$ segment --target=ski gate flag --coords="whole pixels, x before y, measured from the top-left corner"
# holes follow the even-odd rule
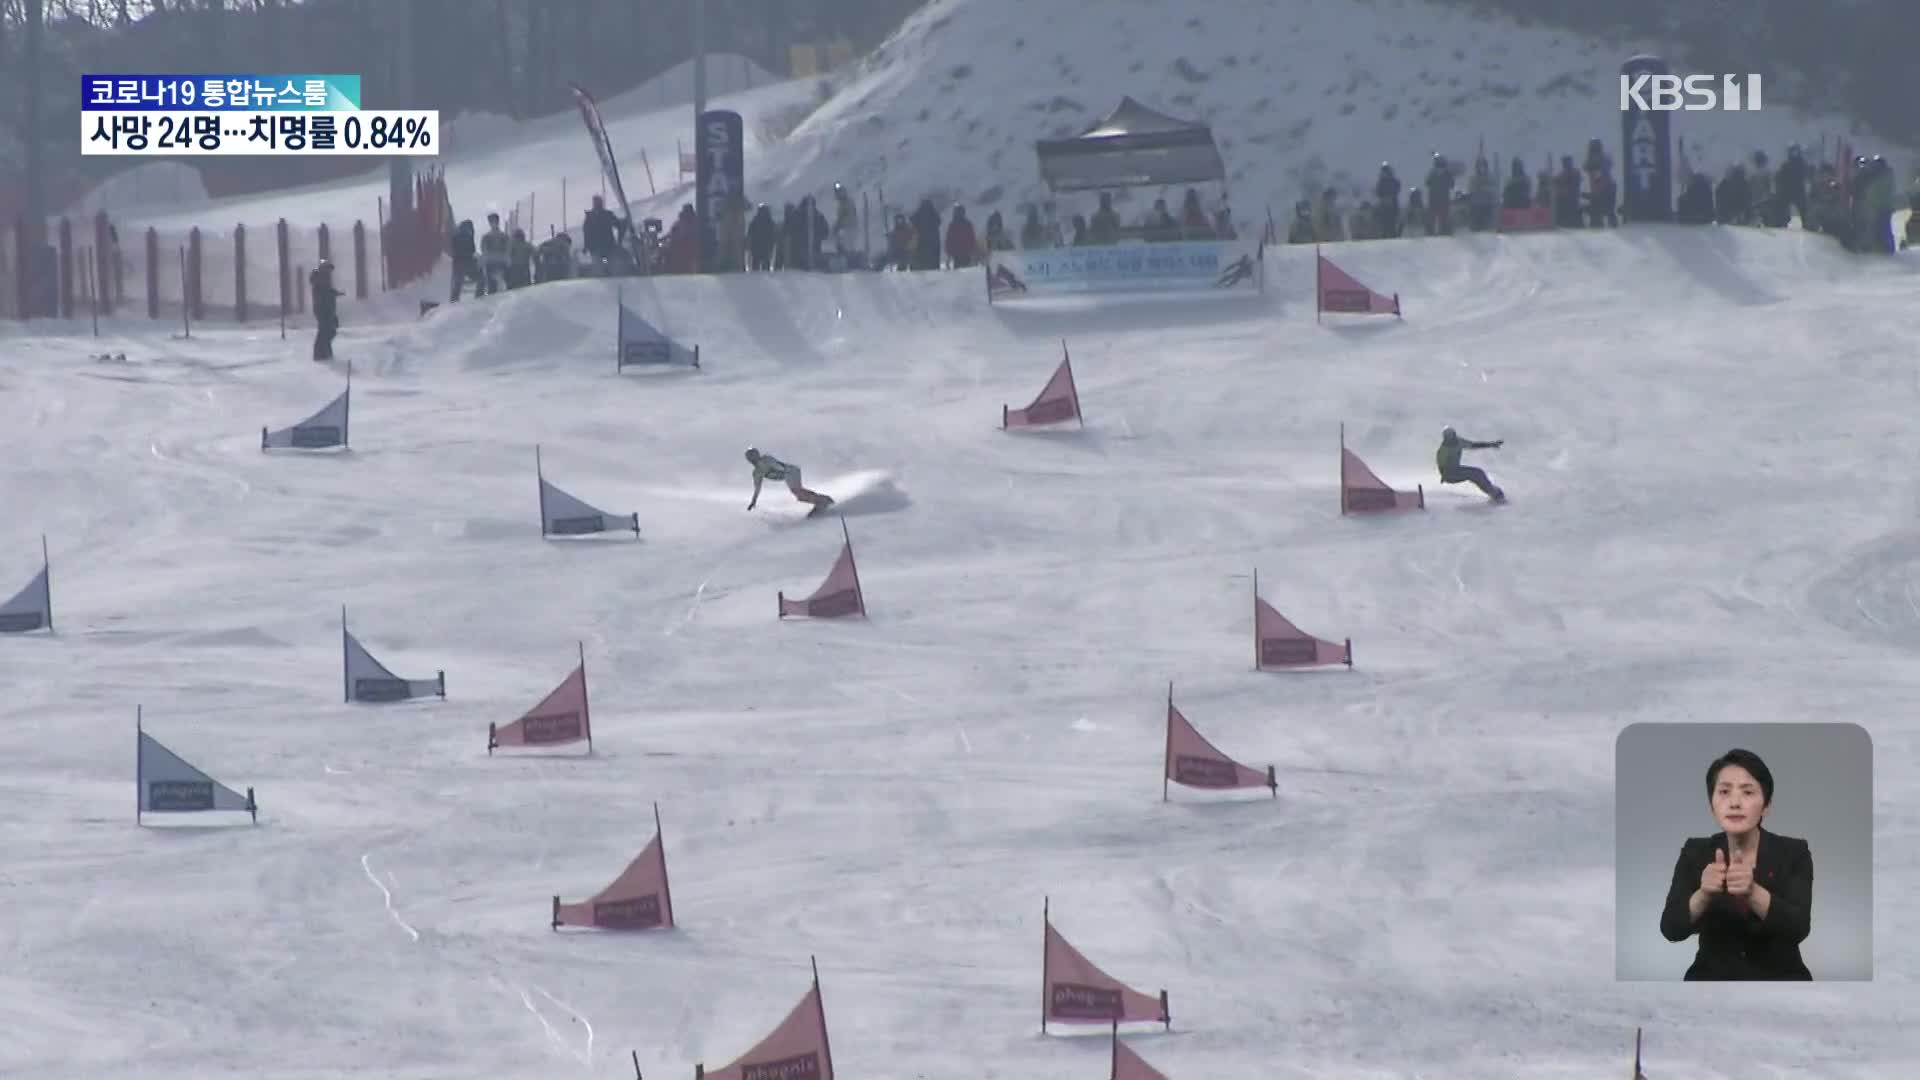
[[[590,94],[575,84],[571,89],[599,159],[605,181],[617,201],[622,216],[631,224],[632,212],[620,180],[613,149],[594,100]]]

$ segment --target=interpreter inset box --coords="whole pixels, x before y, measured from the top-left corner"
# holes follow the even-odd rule
[[[1616,741],[1616,979],[1635,981],[1866,981],[1872,979],[1872,801],[1873,757],[1871,736],[1856,723],[1637,723],[1624,728]]]

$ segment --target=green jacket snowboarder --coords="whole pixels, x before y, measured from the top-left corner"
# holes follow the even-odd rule
[[[1499,449],[1504,440],[1478,441],[1460,438],[1454,428],[1450,426],[1443,430],[1441,443],[1435,455],[1441,483],[1472,483],[1495,502],[1504,502],[1506,497],[1502,489],[1492,483],[1485,472],[1479,468],[1460,464],[1462,451],[1472,449]]]

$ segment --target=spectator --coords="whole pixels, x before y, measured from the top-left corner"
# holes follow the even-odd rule
[[[1121,226],[1119,218],[1112,205],[1112,197],[1110,193],[1102,192],[1099,197],[1099,206],[1090,221],[1086,234],[1088,244],[1105,245],[1117,243],[1120,237]]]
[[[1401,182],[1388,162],[1382,161],[1374,188],[1375,233],[1384,239],[1401,236],[1400,206]]]
[[[744,270],[746,261],[747,203],[742,192],[735,191],[728,194],[720,220],[717,240],[719,249],[718,258],[713,270],[723,273],[736,273]]]
[[[1037,206],[1029,205],[1027,209],[1027,215],[1021,229],[1020,246],[1027,250],[1040,249],[1049,246],[1050,238],[1041,219]]]
[[[985,231],[985,244],[988,251],[1003,251],[1012,250],[1014,246],[1005,228],[1001,213],[996,210],[989,215]]]
[[[1376,238],[1376,212],[1371,202],[1363,200],[1348,216],[1347,229],[1349,238],[1356,241]]]
[[[832,225],[832,234],[836,249],[851,264],[855,255],[861,251],[860,236],[860,217],[858,209],[847,190],[837,182],[833,189],[835,215]]]
[[[1714,195],[1711,181],[1702,173],[1695,173],[1690,176],[1678,201],[1676,219],[1679,224],[1700,225],[1711,224],[1715,218]]]
[[[540,244],[537,250],[536,273],[537,280],[541,282],[564,280],[571,276],[573,268],[573,253],[569,234],[561,232]]]
[[[750,269],[759,272],[771,271],[774,267],[774,255],[779,239],[779,228],[774,220],[769,206],[763,202],[757,208],[754,216],[747,228],[746,239]]]
[[[1591,228],[1618,227],[1619,222],[1617,213],[1618,199],[1617,186],[1611,174],[1610,161],[1603,156],[1597,170],[1590,175],[1588,208],[1589,224]]]
[[[1427,211],[1422,188],[1416,187],[1409,191],[1400,233],[1405,236],[1420,237],[1431,235],[1430,226],[1430,216]]]
[[[453,231],[449,246],[451,259],[451,281],[450,302],[457,302],[461,297],[463,284],[468,281],[473,282],[475,296],[484,295],[484,282],[481,276],[476,248],[473,223],[469,218],[460,222]]]
[[[505,285],[504,279],[509,260],[510,239],[500,226],[500,217],[497,212],[487,214],[489,229],[480,239],[480,251],[485,295],[500,291]]]
[[[510,289],[523,288],[531,284],[533,279],[533,248],[522,229],[514,228],[511,233],[508,251],[508,262],[505,273],[506,286]]]
[[[1813,228],[1808,198],[1810,175],[1803,151],[1799,144],[1789,145],[1786,159],[1777,171],[1774,180],[1774,195],[1777,206],[1773,216],[1779,227],[1786,226],[1789,213],[1797,213],[1803,229]]]
[[[1579,228],[1583,224],[1582,191],[1582,178],[1570,154],[1562,157],[1561,168],[1554,181],[1553,212],[1554,225],[1560,228]]]
[[[953,269],[967,269],[979,263],[979,243],[972,223],[968,218],[963,206],[957,205],[953,208],[944,243]]]
[[[1428,230],[1430,235],[1451,235],[1450,213],[1454,183],[1454,176],[1449,164],[1442,154],[1435,152],[1432,157],[1432,164],[1425,178],[1426,200],[1430,220]]]
[[[1237,233],[1233,224],[1230,206],[1224,200],[1214,216],[1213,228],[1215,238],[1224,241],[1237,239]]]
[[[1765,151],[1755,150],[1751,156],[1752,167],[1749,176],[1751,222],[1766,226],[1774,216],[1771,208],[1774,201],[1774,174]]]
[[[1317,242],[1339,242],[1345,240],[1344,216],[1338,205],[1338,192],[1330,187],[1323,190],[1313,207],[1312,218],[1314,232]]]
[[[1289,244],[1311,244],[1316,242],[1318,238],[1313,217],[1313,208],[1310,200],[1302,199],[1295,204],[1294,218],[1289,227],[1287,240]]]
[[[1141,229],[1143,238],[1149,242],[1177,242],[1181,237],[1181,226],[1172,215],[1164,199],[1156,199],[1152,207],[1142,220]]]
[[[1189,187],[1185,193],[1180,223],[1180,238],[1191,241],[1201,241],[1213,239],[1212,223],[1204,207],[1198,189]]]
[[[1730,165],[1715,191],[1715,220],[1722,224],[1733,225],[1746,225],[1751,223],[1751,191],[1744,167],[1739,164]]]
[[[1501,204],[1504,209],[1529,209],[1533,204],[1533,184],[1527,174],[1522,160],[1516,157],[1511,164],[1510,176],[1503,191]]]
[[[594,261],[597,270],[603,275],[609,271],[609,265],[620,245],[620,240],[630,229],[629,223],[619,218],[606,208],[602,196],[596,195],[591,198],[591,206],[584,216],[582,225],[583,248],[588,258]]]
[[[888,262],[896,270],[905,271],[911,269],[915,252],[916,232],[905,214],[896,213],[892,227],[888,235]]]
[[[1488,160],[1482,155],[1476,158],[1473,174],[1469,179],[1468,194],[1468,214],[1469,228],[1476,232],[1483,232],[1492,228],[1496,206],[1495,180]]]
[[[910,220],[915,234],[915,246],[910,268],[916,270],[938,270],[941,264],[941,222],[931,198],[923,198]]]
[[[667,253],[667,272],[674,274],[691,274],[700,272],[701,229],[702,225],[691,204],[684,204],[669,232],[666,240]]]

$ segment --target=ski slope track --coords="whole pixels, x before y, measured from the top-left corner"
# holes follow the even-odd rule
[[[208,324],[183,341],[145,322],[10,331],[0,363],[0,593],[32,578],[48,534],[58,632],[0,637],[0,1076],[281,1080],[600,1077],[681,1076],[743,1053],[795,1004],[818,956],[836,1071],[851,1078],[1097,1077],[1109,1067],[1105,1036],[1038,1035],[1042,897],[1063,934],[1117,979],[1170,993],[1174,1028],[1132,1044],[1172,1078],[1563,1078],[1622,1075],[1641,1025],[1655,1077],[1900,1076],[1920,1055],[1908,986],[1920,970],[1914,755],[1920,671],[1920,503],[1908,464],[1920,455],[1912,260],[1855,260],[1802,233],[1642,228],[1591,234],[1384,242],[1327,249],[1355,277],[1402,296],[1405,322],[1315,325],[1312,250],[1271,249],[1263,298],[988,308],[977,273],[662,279],[625,285],[633,309],[703,351],[701,370],[613,373],[614,283],[562,282],[403,318],[350,307],[333,366],[307,360],[307,340]],[[1615,733],[1636,720],[1857,720],[1876,740],[1876,985],[1618,985],[1613,979],[1612,789]],[[149,733],[224,782],[257,789],[259,826],[136,828],[132,811],[135,704]],[[648,842],[660,804],[677,930],[552,933],[548,898],[591,896]],[[1278,771],[1278,799],[1158,798],[1167,682],[1187,717],[1230,755]],[[584,644],[595,753],[487,756],[487,723],[514,720],[572,670]],[[1251,574],[1267,599],[1307,631],[1354,642],[1354,670],[1256,675],[1249,654]],[[342,705],[340,607],[369,651],[402,678],[446,671],[446,701]],[[637,542],[542,541],[534,445],[549,481],[611,513],[639,513]],[[779,484],[748,514],[750,444],[861,494],[843,515],[807,522]],[[263,454],[258,429],[294,423],[335,396],[354,359],[350,451]],[[1425,512],[1339,517],[1339,425],[1351,447],[1390,485],[1426,485]],[[870,619],[776,619],[776,594],[807,596],[833,564],[847,526]],[[1029,401],[1057,363],[1069,342],[1086,430],[1001,432],[1000,407]],[[1433,482],[1433,449],[1444,424],[1506,447],[1473,455],[1514,498],[1505,508]]]

